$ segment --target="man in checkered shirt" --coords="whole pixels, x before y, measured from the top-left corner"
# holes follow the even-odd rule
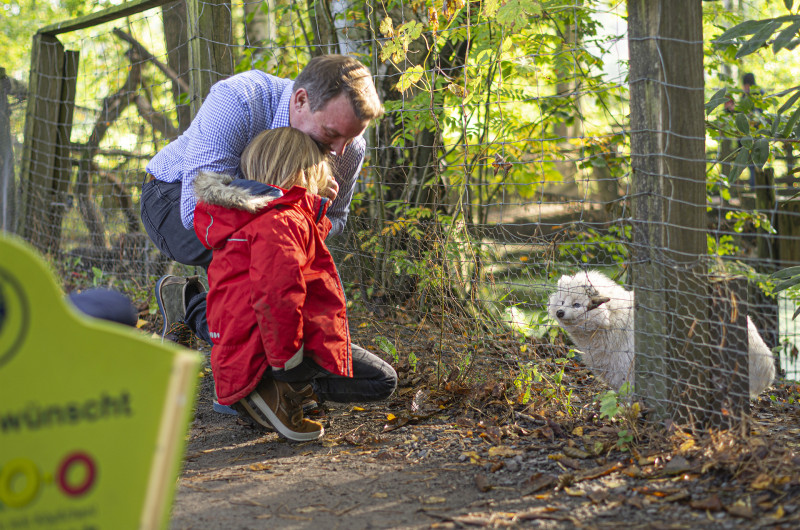
[[[324,149],[330,153],[335,181],[331,181],[328,196],[332,201],[327,214],[332,224],[331,234],[341,234],[346,222],[357,176],[363,162],[366,145],[362,134],[371,121],[380,117],[383,110],[368,69],[358,61],[348,56],[329,55],[313,58],[294,81],[280,78],[255,70],[238,74],[214,84],[187,131],[164,148],[147,165],[148,178],[142,189],[141,214],[146,231],[157,247],[171,259],[184,264],[208,267],[213,255],[198,240],[192,227],[196,198],[193,191],[193,181],[198,172],[207,171],[241,177],[239,166],[241,154],[250,141],[263,130],[291,126],[308,134]],[[156,286],[156,297],[164,322],[162,337],[186,327],[210,344],[205,314],[205,288],[196,277],[187,278],[168,275],[160,278]]]

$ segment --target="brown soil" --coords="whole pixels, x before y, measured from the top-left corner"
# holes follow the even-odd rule
[[[326,436],[319,442],[289,443],[273,433],[258,431],[234,417],[212,412],[212,377],[203,377],[172,517],[172,529],[305,528],[457,528],[468,527],[589,528],[619,527],[632,528],[797,528],[800,524],[800,457],[795,454],[800,426],[796,386],[781,386],[755,405],[753,424],[742,432],[700,437],[646,427],[640,419],[608,421],[599,419],[594,398],[604,388],[575,362],[564,363],[566,384],[574,390],[568,410],[563,396],[545,399],[546,385],[532,386],[533,400],[522,405],[510,381],[498,376],[478,377],[479,373],[512,373],[499,361],[472,372],[474,376],[441,379],[412,338],[399,342],[422,358],[414,371],[406,365],[400,367],[401,385],[393,399],[379,404],[331,404],[318,419],[325,424]],[[351,326],[361,332],[356,341],[377,351],[370,338],[387,330],[365,329],[357,321]],[[635,438],[624,444],[627,427]],[[529,354],[537,356],[537,344],[530,344]],[[560,366],[542,359],[542,368]],[[419,330],[410,333],[419,340]]]

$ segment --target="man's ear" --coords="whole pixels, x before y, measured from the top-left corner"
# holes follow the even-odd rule
[[[308,105],[308,95],[306,89],[302,88],[299,88],[293,93],[291,102],[294,107],[299,110],[305,105]]]
[[[590,298],[590,302],[587,307],[587,311],[590,311],[611,300],[610,298],[601,296],[594,296]]]

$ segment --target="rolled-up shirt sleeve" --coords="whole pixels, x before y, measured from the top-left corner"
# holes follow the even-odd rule
[[[354,193],[356,181],[361,170],[366,150],[366,143],[363,137],[358,137],[347,148],[342,156],[333,158],[333,166],[334,176],[339,184],[339,193],[328,209],[327,216],[331,222],[332,228],[328,236],[340,235],[344,230],[348,218],[350,206]]]

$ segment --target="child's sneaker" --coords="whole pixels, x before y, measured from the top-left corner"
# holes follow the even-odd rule
[[[295,441],[313,441],[324,435],[324,427],[319,423],[303,417],[302,403],[314,394],[310,385],[304,383],[302,388],[296,389],[291,384],[273,379],[271,376],[266,376],[255,390],[245,398],[235,403],[233,407],[243,417],[265,428],[276,431],[287,439]]]

